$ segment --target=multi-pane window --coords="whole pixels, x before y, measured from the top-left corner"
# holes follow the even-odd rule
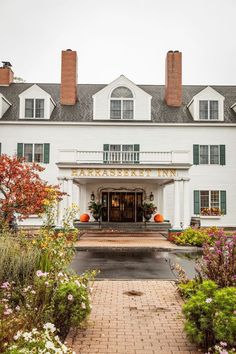
[[[220,208],[220,192],[217,190],[213,191],[200,191],[200,214],[205,215],[218,215],[221,213]]]
[[[25,99],[25,118],[44,118],[44,99]]]
[[[219,163],[220,152],[219,145],[200,145],[199,154],[199,163],[202,164],[219,164]]]
[[[27,162],[33,162],[42,163],[44,160],[44,145],[42,144],[23,144],[23,156]]]
[[[215,100],[200,100],[199,103],[199,119],[202,120],[218,120],[219,118],[219,102]]]
[[[131,144],[129,145],[112,144],[110,145],[104,145],[104,153],[103,151],[104,157],[104,163],[120,164],[133,163],[138,163],[139,161],[139,145],[134,144],[136,145]]]
[[[111,95],[110,106],[110,118],[113,119],[126,119],[128,120],[133,119],[134,115],[134,104],[132,91],[125,87],[119,87],[115,89],[114,89]]]

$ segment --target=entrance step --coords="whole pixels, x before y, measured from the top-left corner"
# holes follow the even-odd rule
[[[140,239],[145,238],[146,240],[149,239],[155,239],[155,240],[159,239],[163,240],[164,238],[162,233],[156,232],[151,232],[147,231],[141,232],[121,232],[123,231],[116,232],[118,231],[113,232],[108,230],[96,230],[98,231],[88,230],[86,231],[84,230],[81,235],[81,238],[92,239],[96,238],[105,239],[113,239],[111,238],[121,239],[128,238],[126,239],[135,238]]]
[[[171,229],[171,224],[168,222],[159,223],[153,222],[138,222],[134,223],[130,222],[129,223],[117,222],[91,222],[85,223],[77,222],[73,225],[80,230],[100,230],[112,232],[116,231],[135,232],[151,231],[162,232],[167,232],[170,227]]]

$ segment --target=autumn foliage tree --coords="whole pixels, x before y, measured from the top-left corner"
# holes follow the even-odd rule
[[[53,186],[42,180],[38,174],[44,170],[44,168],[38,164],[25,162],[24,159],[19,159],[15,156],[11,157],[6,155],[1,155],[0,158],[0,222],[9,224],[17,212],[19,220],[23,220],[33,214],[42,214],[46,205],[56,200],[60,200],[62,196],[58,186]]]

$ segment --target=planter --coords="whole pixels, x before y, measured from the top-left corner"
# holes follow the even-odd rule
[[[145,221],[149,221],[151,219],[152,215],[153,214],[149,214],[147,213],[143,215],[145,216],[144,217]]]
[[[92,215],[96,222],[97,221],[98,222],[100,218],[100,215],[98,214],[92,214]]]
[[[178,236],[183,232],[179,230],[169,229],[168,231],[168,235],[167,240],[171,242],[174,242],[176,237],[177,236]]]

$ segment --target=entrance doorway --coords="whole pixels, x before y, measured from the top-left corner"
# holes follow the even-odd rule
[[[142,221],[142,213],[141,209],[143,197],[143,192],[102,192],[102,202],[103,206],[102,215],[102,221],[117,222],[138,222]]]

